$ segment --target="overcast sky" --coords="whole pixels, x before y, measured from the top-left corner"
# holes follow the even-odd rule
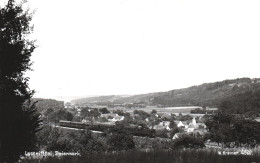
[[[108,95],[113,94],[136,94],[171,90],[209,82],[244,77],[258,78],[260,67],[259,61],[260,49],[260,0],[217,0],[213,1],[207,0],[104,0],[28,0],[31,9],[37,9],[33,19],[35,29],[32,37],[37,39],[37,45],[39,46],[32,56],[34,71],[26,74],[31,78],[30,87],[36,90],[35,96],[48,98],[59,96]]]

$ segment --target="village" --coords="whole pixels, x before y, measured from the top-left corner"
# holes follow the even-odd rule
[[[207,116],[207,114],[197,114],[184,113],[164,112],[160,112],[160,108],[150,109],[146,109],[146,107],[135,107],[130,109],[125,107],[115,108],[109,108],[105,106],[97,106],[93,107],[87,106],[79,106],[71,105],[66,104],[64,108],[73,114],[73,119],[57,119],[60,120],[70,120],[76,122],[97,124],[108,125],[114,125],[135,126],[145,129],[150,129],[155,131],[157,137],[175,139],[183,135],[188,134],[204,136],[207,132],[207,127],[204,122],[205,120],[205,115]],[[212,108],[207,108],[207,110],[212,110]],[[200,110],[200,108],[196,108],[195,110]]]

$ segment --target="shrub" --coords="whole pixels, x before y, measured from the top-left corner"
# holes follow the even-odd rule
[[[186,134],[181,135],[179,138],[178,138],[173,141],[173,147],[174,149],[187,148],[192,148],[196,149],[205,147],[204,141],[203,138],[199,137],[197,137],[194,135]]]

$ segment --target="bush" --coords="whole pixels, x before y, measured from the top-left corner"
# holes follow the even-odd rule
[[[164,129],[162,130],[156,130],[156,137],[165,138],[169,138],[170,136],[170,134],[168,130]]]
[[[204,141],[203,138],[195,136],[196,135],[184,134],[182,135],[178,138],[173,141],[173,148],[176,149],[188,148],[192,149],[192,148],[196,149],[205,147]]]

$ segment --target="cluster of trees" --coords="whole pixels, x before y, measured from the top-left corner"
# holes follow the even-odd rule
[[[225,100],[221,101],[220,105],[219,107],[221,112],[225,112],[235,114],[243,114],[250,118],[254,119],[254,118],[260,114],[260,87],[256,85],[255,85],[251,87],[251,88],[244,92],[225,98]]]
[[[240,146],[248,146],[253,147],[260,144],[260,127],[259,122],[255,121],[255,117],[259,116],[260,110],[260,92],[259,83],[255,83],[248,88],[244,92],[229,96],[220,102],[217,113],[206,117],[206,123],[209,133],[209,139],[214,142],[221,143],[227,147]]]
[[[253,147],[259,144],[260,142],[260,127],[259,122],[256,121],[248,118],[243,115],[234,114],[230,114],[226,112],[218,112],[218,113],[208,117],[208,118],[205,123],[206,123],[209,133],[208,138],[212,141],[219,143],[221,143],[226,146],[228,147],[237,146],[246,146]]]
[[[133,136],[123,130],[119,128],[113,129],[115,130],[108,131],[103,134],[98,135],[93,133],[88,129],[80,131],[68,131],[64,132],[64,131],[58,128],[54,128],[48,125],[44,125],[43,129],[37,134],[38,149],[44,149],[48,151],[79,152],[77,151],[83,152],[87,152],[114,151],[129,150],[134,148],[135,144],[133,140]]]
[[[183,89],[174,90],[167,92],[155,94],[152,101],[153,105],[158,105],[158,104],[162,105],[171,106],[205,106],[216,107],[218,106],[220,101],[228,97],[231,97],[238,94],[241,94],[248,90],[253,89],[251,90],[259,89],[260,87],[260,83],[256,83],[260,79],[240,78],[239,79],[229,80],[219,81],[221,82],[208,83]],[[147,98],[153,98],[151,97],[147,95]]]
[[[99,112],[102,114],[107,114],[111,112],[109,111],[108,110],[106,107],[104,108],[99,109]]]
[[[97,108],[92,109],[86,108],[82,108],[81,110],[81,114],[80,112],[82,118],[89,117],[95,117],[96,118],[100,116],[101,114]]]
[[[51,108],[49,108],[49,110],[48,108],[44,114],[44,121],[51,122],[59,123],[58,122],[60,121],[58,120],[63,120],[72,121],[74,117],[73,113],[70,112],[64,109],[55,110]]]
[[[203,109],[197,108],[195,109],[190,111],[191,114],[206,114],[206,109]]]
[[[122,116],[129,117],[130,115],[130,113],[127,113],[122,110],[113,110],[114,115],[115,114],[119,114],[117,115]]]
[[[194,118],[192,116],[188,115],[182,115],[182,113],[178,113],[180,114],[177,116],[173,115],[175,118],[175,120],[182,121],[190,121]]]
[[[99,151],[103,150],[103,143],[101,143],[101,140],[96,140],[93,136],[90,130],[78,131],[63,132],[63,131],[57,128],[53,128],[52,126],[46,125],[43,128],[37,135],[38,144],[37,144],[39,149],[43,149],[47,151],[60,151],[67,152],[88,151]]]
[[[65,132],[57,128],[45,125],[41,131],[37,135],[38,144],[37,145],[39,149],[44,149],[48,151],[78,152],[78,151],[82,153],[87,152],[101,152],[124,151],[131,150],[137,148],[145,149],[149,148],[156,149],[171,149],[194,148],[202,148],[206,146],[204,144],[205,140],[203,136],[197,135],[182,134],[182,135],[173,141],[171,139],[153,138],[155,139],[145,138],[135,138],[125,130],[119,126],[113,130],[109,130],[102,134],[93,134],[90,130],[76,131],[67,131]]]

